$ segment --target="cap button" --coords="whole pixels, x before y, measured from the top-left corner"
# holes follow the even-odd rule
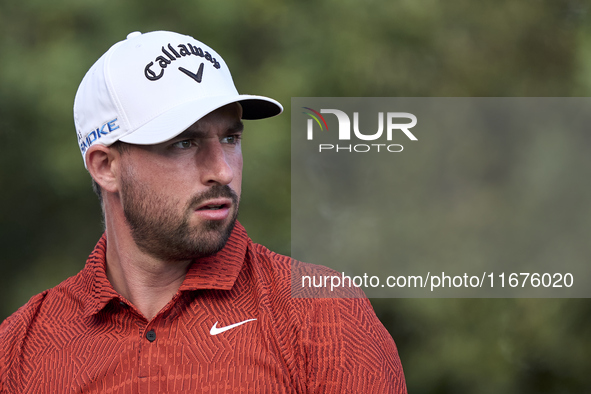
[[[127,39],[129,39],[137,37],[141,35],[142,35],[142,33],[138,31],[134,31],[136,32],[132,32],[127,35]]]

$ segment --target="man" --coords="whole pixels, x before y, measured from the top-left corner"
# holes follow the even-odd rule
[[[80,274],[34,297],[0,326],[0,391],[10,393],[46,392],[123,393],[189,392],[406,393],[404,378],[394,342],[376,317],[368,301],[362,298],[332,299],[295,298],[291,293],[291,260],[252,242],[236,219],[241,189],[242,156],[240,143],[244,119],[259,119],[280,114],[282,106],[269,97],[238,95],[225,62],[215,51],[193,38],[169,32],[133,33],[109,49],[87,72],[75,97],[74,114],[79,147],[103,207],[105,231]],[[306,272],[324,272],[322,268],[298,263],[293,266]]]

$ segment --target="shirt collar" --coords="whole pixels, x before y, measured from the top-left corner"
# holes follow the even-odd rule
[[[184,280],[178,291],[183,291],[207,289],[230,290],[234,284],[242,267],[248,245],[250,240],[243,226],[237,221],[233,230],[224,248],[214,255],[196,260],[191,264]],[[87,260],[85,267],[81,273],[84,285],[84,294],[80,295],[85,305],[84,310],[84,315],[89,316],[97,313],[101,310],[113,299],[123,299],[112,286],[106,275],[106,248],[107,244],[106,235],[104,233]]]
[[[209,289],[230,290],[233,286],[242,268],[248,244],[250,240],[243,226],[237,222],[224,248],[214,255],[194,261],[190,267],[184,280],[179,289],[180,291],[191,290]]]

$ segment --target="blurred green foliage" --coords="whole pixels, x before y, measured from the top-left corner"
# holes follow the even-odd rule
[[[0,319],[6,318],[33,295],[78,272],[101,233],[100,211],[77,149],[72,116],[73,96],[86,70],[110,46],[132,31],[170,30],[188,34],[214,47],[227,61],[240,92],[272,96],[287,106],[293,96],[588,96],[591,89],[591,31],[589,3],[582,0],[456,0],[449,2],[430,0],[329,0],[309,1],[234,0],[202,1],[26,0],[18,2],[9,0],[0,2],[0,200],[1,211],[0,230]],[[398,344],[410,393],[574,393],[591,392],[585,370],[590,369],[591,339],[591,304],[589,300],[517,299],[465,300],[386,300],[373,300],[376,311]],[[289,107],[279,118],[248,123],[244,143],[245,164],[243,196],[240,219],[254,240],[289,255],[290,207]],[[583,226],[590,228],[591,219],[585,216]]]

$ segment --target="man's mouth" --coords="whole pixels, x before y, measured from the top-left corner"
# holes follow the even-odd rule
[[[228,209],[232,206],[232,201],[230,199],[224,198],[218,198],[214,199],[210,199],[210,201],[205,202],[197,207],[196,210],[198,211],[215,210],[219,210]]]
[[[228,208],[228,205],[224,204],[216,205],[211,204],[213,205],[207,205],[197,209],[200,210],[217,210],[225,208]]]
[[[220,221],[225,220],[229,217],[233,203],[232,199],[224,198],[215,198],[204,202],[200,205],[196,207],[195,211],[199,217],[203,220],[214,221]]]

